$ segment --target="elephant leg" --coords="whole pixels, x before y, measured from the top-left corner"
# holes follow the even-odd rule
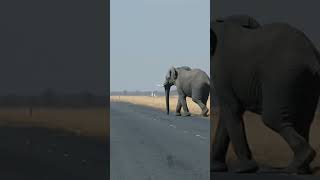
[[[281,117],[275,118],[277,116],[271,115],[267,115],[266,112],[263,115],[263,122],[271,129],[279,134],[288,144],[294,153],[294,159],[288,167],[283,170],[286,173],[297,173],[299,174],[308,170],[310,162],[312,161],[315,155],[314,151],[308,143],[305,137],[302,132],[302,131],[297,130],[292,123],[286,122],[281,122]],[[272,111],[274,112],[270,112],[268,113],[273,113],[277,111]],[[271,117],[273,117],[273,120],[271,120]]]
[[[295,111],[304,106],[297,98],[297,94],[294,91],[296,86],[292,86],[292,81],[286,79],[278,83],[273,81],[271,88],[265,88],[263,94],[263,122],[270,128],[276,132],[283,137],[283,138],[288,144],[294,153],[294,158],[287,168],[283,169],[287,173],[300,173],[300,170],[307,169],[309,165],[316,155],[314,150],[307,141],[305,134],[301,129],[299,134],[299,132],[295,126],[296,122],[303,121],[305,120],[300,118]]]
[[[215,137],[212,143],[211,144],[211,172],[220,172],[227,171],[227,166],[225,162],[228,149],[230,141],[229,134],[228,136],[227,130],[225,126],[225,122],[226,120],[224,115],[223,117],[222,113],[219,118],[219,120],[215,135]]]
[[[201,108],[202,112],[202,116],[208,117],[207,116],[209,115],[207,115],[209,111],[209,110],[203,102],[199,99],[193,98],[192,100],[197,104],[199,104],[197,105]]]
[[[176,108],[176,116],[181,116],[181,111],[182,105],[179,99],[178,100]]]
[[[304,138],[307,143],[309,143],[309,139],[311,123],[308,123],[308,120],[305,125],[300,124],[300,126],[295,126],[298,133]],[[298,169],[298,173],[301,174],[312,174],[312,169],[311,171],[310,165],[306,165],[305,167],[302,167]],[[302,118],[301,120],[303,120]]]
[[[225,119],[227,131],[230,138],[235,152],[240,162],[234,171],[237,173],[245,173],[254,172],[258,170],[258,166],[252,157],[252,154],[248,145],[243,119],[243,110],[232,93],[228,93],[220,98],[221,114]]]
[[[304,112],[299,113],[301,114],[299,115],[296,123],[294,123],[294,126],[298,134],[299,133],[305,140],[305,141],[309,143],[309,139],[311,124],[313,120],[314,116],[314,112],[310,112],[310,110],[308,110]]]
[[[191,115],[187,106],[186,97],[187,96],[181,97],[183,96],[179,96],[179,100],[183,108],[184,112],[184,116],[190,116]]]
[[[304,108],[302,108],[298,109],[301,119],[298,119],[295,126],[299,134],[303,137],[304,137],[307,142],[309,142],[310,131],[311,125],[313,121],[319,98],[318,91],[320,91],[316,88],[312,87],[308,88],[313,90],[314,91],[303,93],[306,95],[300,98],[303,99],[300,101],[302,105],[303,103]]]
[[[295,128],[300,135],[304,138],[307,143],[309,143],[310,135],[310,131],[311,125],[313,120],[319,97],[318,97],[317,93],[314,93],[310,92],[308,93],[304,93],[308,96],[307,97],[303,96],[301,101],[303,105],[304,103],[304,108],[297,110],[298,112],[298,118],[294,124]],[[304,167],[299,169],[299,174],[312,174],[312,169],[311,171],[310,165]],[[315,88],[311,88],[309,89],[313,89]]]
[[[279,133],[286,141],[294,152],[294,159],[291,163],[285,170],[285,172],[289,173],[300,174],[302,170],[303,171],[308,169],[311,162],[314,158],[316,154],[314,150],[302,136],[291,126],[287,126],[283,128],[282,128],[280,132]]]

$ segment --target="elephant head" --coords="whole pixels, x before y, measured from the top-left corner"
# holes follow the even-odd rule
[[[257,20],[250,16],[246,15],[232,15],[222,18],[218,18],[213,21],[211,21],[210,34],[210,53],[212,56],[215,52],[217,44],[218,39],[215,30],[215,26],[217,26],[224,23],[228,23],[230,24],[242,26],[243,28],[250,29],[256,29],[262,26],[260,24]]]
[[[166,75],[164,84],[163,85],[165,90],[166,102],[166,106],[167,114],[169,114],[169,101],[170,89],[172,85],[174,85],[176,80],[178,76],[178,73],[175,67],[171,67]]]

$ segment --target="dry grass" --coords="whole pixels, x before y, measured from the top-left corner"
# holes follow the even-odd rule
[[[163,110],[164,112],[165,110],[165,97],[161,96],[160,97],[142,96],[110,96],[110,101],[118,101],[131,103],[141,105],[147,106]],[[201,114],[201,110],[199,106],[190,99],[192,98],[187,98],[187,102],[188,106],[190,112],[194,114]],[[177,96],[170,96],[170,111],[175,111],[176,106],[178,98]],[[210,107],[210,103],[208,99],[207,105],[208,109]]]
[[[54,129],[60,129],[69,131],[74,132],[80,135],[93,136],[102,137],[106,137],[109,130],[108,124],[108,119],[109,119],[106,108],[95,108],[77,109],[65,108],[61,109],[55,108],[33,108],[32,116],[31,117],[28,108],[0,108],[0,125],[21,126],[21,125],[34,126],[44,127]]]
[[[286,142],[276,133],[271,130],[265,126],[258,115],[251,113],[246,113],[244,119],[245,117],[245,122],[248,141],[254,157],[259,163],[275,166],[281,167],[285,166],[289,163],[292,158],[293,154],[290,149]],[[320,137],[320,113],[316,113],[315,120],[312,125],[311,131],[310,140],[311,145],[315,148],[318,154],[312,164],[312,167],[320,167],[320,141],[318,137]],[[228,153],[228,161],[234,161],[236,158],[231,146]],[[216,127],[218,115],[213,118],[214,123],[212,127]],[[314,174],[320,175],[319,170]],[[212,133],[212,137],[215,135]],[[215,128],[213,131],[215,132]]]

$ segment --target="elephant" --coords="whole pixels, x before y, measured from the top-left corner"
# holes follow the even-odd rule
[[[167,73],[165,79],[163,86],[165,90],[166,98],[166,110],[169,115],[169,101],[170,89],[172,85],[176,86],[178,94],[178,101],[175,114],[177,116],[181,116],[181,108],[183,107],[184,112],[184,116],[189,116],[191,115],[187,106],[186,97],[191,97],[194,102],[201,108],[202,112],[202,116],[208,116],[209,109],[206,106],[209,95],[210,89],[210,80],[207,74],[203,71],[199,69],[192,69],[186,65],[181,67],[171,67]]]
[[[279,171],[283,173],[296,174],[311,174],[310,165],[316,155],[315,151],[309,143],[309,133],[319,98],[320,76],[319,53],[311,41],[302,31],[286,23],[276,22],[257,26],[256,20],[249,16],[240,16],[234,15],[212,20],[210,30],[210,81],[217,97],[219,108],[219,118],[215,136],[211,144],[211,172],[224,172],[230,169],[226,163],[226,156],[229,144],[232,144],[238,160],[238,165],[233,171],[237,173],[253,173],[259,170],[258,164],[254,158],[248,144],[244,124],[243,114],[247,111],[260,115],[263,123],[269,128],[280,135],[287,143],[294,154],[293,160],[288,165]]]

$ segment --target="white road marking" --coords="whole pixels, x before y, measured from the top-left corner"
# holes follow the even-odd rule
[[[196,136],[203,139],[207,139],[207,138],[202,136],[198,134],[194,135]]]
[[[177,127],[171,124],[168,126],[175,128]]]
[[[198,134],[195,135],[195,136],[200,138],[203,139],[207,139],[207,138],[202,136]],[[175,125],[169,124],[169,127],[171,127],[176,129],[177,127]],[[182,131],[185,133],[189,133],[190,132],[186,130]]]

